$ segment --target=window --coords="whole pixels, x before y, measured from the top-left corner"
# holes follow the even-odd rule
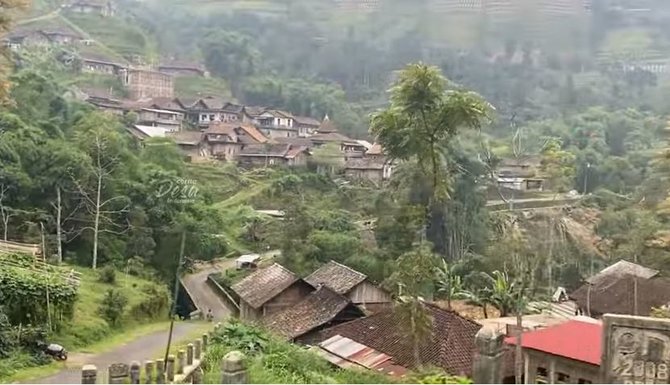
[[[210,114],[209,116],[209,120],[211,121],[215,121],[215,116],[214,114]]]
[[[592,384],[592,381],[581,378],[579,378],[578,383],[579,384]]]
[[[547,384],[548,382],[548,373],[547,369],[543,368],[539,367],[541,368],[537,368],[536,374],[536,378],[535,383],[540,384]]]
[[[560,373],[560,371],[557,375],[557,383],[560,384],[566,384],[570,383],[570,376],[564,373]]]

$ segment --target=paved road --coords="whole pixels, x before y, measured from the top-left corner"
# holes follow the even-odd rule
[[[196,272],[183,277],[181,282],[197,308],[205,315],[209,309],[212,309],[212,313],[215,320],[220,321],[229,317],[232,313],[226,302],[213,289],[207,282],[208,275],[212,273],[221,272],[235,266],[235,261],[231,259],[219,261],[214,264],[206,263],[202,263],[195,266]]]
[[[81,383],[81,367],[86,364],[94,364],[98,369],[100,383],[105,383],[106,368],[113,363],[130,363],[134,361],[144,362],[146,360],[157,359],[156,353],[165,348],[168,336],[168,329],[141,337],[130,343],[116,348],[112,351],[99,354],[91,355],[71,353],[67,363],[68,368],[54,375],[45,378],[26,381],[25,383],[54,384],[77,384]],[[185,338],[200,325],[196,323],[186,322],[176,322],[174,328],[173,337],[173,341],[178,341]]]

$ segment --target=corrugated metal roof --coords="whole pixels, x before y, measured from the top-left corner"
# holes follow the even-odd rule
[[[371,370],[385,374],[398,377],[404,376],[408,369],[393,362],[391,357],[350,339],[339,335],[336,335],[319,344],[320,349],[316,352],[332,363],[343,368],[359,366]]]

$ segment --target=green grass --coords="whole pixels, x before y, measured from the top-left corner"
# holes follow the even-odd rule
[[[125,344],[141,336],[160,330],[165,330],[168,326],[168,322],[164,320],[158,321],[139,315],[132,309],[137,305],[152,298],[144,289],[158,284],[140,278],[117,272],[115,285],[98,282],[98,272],[84,268],[76,268],[82,275],[78,296],[72,320],[60,330],[50,334],[49,341],[63,345],[69,352],[97,353],[109,350],[116,346]],[[19,352],[6,359],[0,360],[0,382],[9,382],[41,377],[50,375],[66,367],[63,363],[52,363],[45,365],[37,366],[29,355]],[[119,290],[126,295],[129,301],[120,327],[110,327],[106,321],[98,315],[98,309],[106,292],[113,288]]]
[[[53,336],[54,340],[71,350],[91,345],[105,338],[145,323],[146,320],[137,320],[131,313],[131,309],[136,305],[149,298],[141,289],[156,284],[139,278],[121,273],[117,273],[115,285],[99,283],[97,272],[90,269],[77,268],[82,274],[82,279],[72,324],[64,328]],[[129,300],[122,323],[124,329],[118,330],[110,327],[106,321],[99,316],[98,308],[106,292],[112,288],[120,290]]]
[[[175,78],[175,93],[177,97],[194,98],[209,96],[214,96],[228,99],[233,101],[231,92],[226,82],[222,79],[212,77],[208,78],[195,76],[179,76]]]
[[[89,34],[96,40],[108,48],[125,57],[130,57],[134,55],[138,55],[144,57],[151,57],[156,56],[155,50],[155,44],[138,26],[131,23],[118,17],[102,17],[90,15],[77,15],[74,14],[66,16],[68,20]]]

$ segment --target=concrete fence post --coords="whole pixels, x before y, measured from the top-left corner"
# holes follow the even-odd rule
[[[130,383],[133,384],[140,384],[140,379],[141,365],[138,361],[133,361],[130,366]]]
[[[164,384],[166,380],[165,375],[165,363],[164,359],[157,359],[156,362],[156,374],[155,383],[158,384]]]
[[[154,362],[150,360],[149,360],[144,363],[145,368],[145,382],[146,384],[150,384],[154,382],[155,378],[154,367]]]
[[[174,381],[175,371],[175,356],[173,355],[169,355],[166,367],[166,382],[172,383]]]
[[[201,359],[202,345],[202,341],[200,340],[196,340],[194,343],[194,359],[199,360]]]
[[[82,373],[81,384],[96,384],[97,382],[97,367],[94,365],[84,365],[82,368]]]
[[[179,374],[183,374],[186,362],[186,352],[183,350],[179,350],[177,353],[177,364],[176,373]]]
[[[244,354],[238,351],[232,351],[225,355],[222,361],[221,367],[222,369],[222,384],[245,384],[248,382],[248,378]]]
[[[186,354],[186,365],[191,366],[189,365],[193,365],[194,359],[194,344],[190,343],[187,345]]]
[[[128,365],[124,363],[118,363],[108,366],[108,384],[124,384],[129,381],[130,375],[130,371]]]
[[[504,339],[504,335],[490,328],[484,327],[475,335],[476,351],[473,363],[473,383],[478,384],[498,384],[502,383],[502,367],[504,351],[503,345]]]
[[[202,339],[202,351],[205,352],[206,352],[207,348],[208,348],[208,344],[209,338],[208,334],[203,334]]]

